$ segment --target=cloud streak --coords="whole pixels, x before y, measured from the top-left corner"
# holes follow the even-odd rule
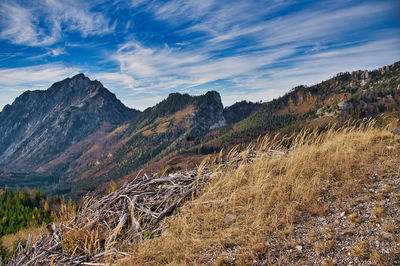
[[[66,78],[67,77],[78,73],[80,69],[73,67],[67,67],[62,65],[54,64],[46,64],[44,65],[32,66],[26,67],[14,68],[0,69],[0,90],[5,91],[18,91],[20,92],[28,89],[32,90],[37,89],[45,89],[49,87],[52,83]]]
[[[115,29],[115,24],[113,24],[100,13],[90,11],[90,7],[84,2],[73,0],[62,0],[58,1],[52,0],[46,0],[42,1],[34,0],[27,6],[19,5],[17,1],[9,3],[5,2],[0,2],[0,38],[15,44],[33,46],[48,46],[53,44],[60,40],[65,31],[78,32],[84,37],[91,35],[101,35],[110,33]]]
[[[374,70],[386,64],[393,63],[393,58],[400,58],[400,50],[396,48],[400,46],[400,39],[390,38],[389,39],[381,40],[363,44],[353,47],[340,48],[328,52],[322,51],[310,56],[306,55],[298,57],[281,63],[286,65],[285,66],[259,71],[249,76],[240,76],[233,79],[233,85],[239,89],[228,95],[222,96],[226,104],[231,104],[241,98],[253,101],[264,100],[269,100],[281,96],[286,93],[289,89],[299,85],[306,85],[310,86],[332,77],[341,72],[359,70]],[[254,88],[253,94],[247,90],[249,87]]]
[[[382,31],[374,32],[374,24],[379,22],[381,16],[390,12],[392,4],[371,2],[348,6],[342,5],[334,6],[321,4],[304,10],[294,11],[285,16],[265,18],[280,8],[286,8],[290,2],[277,1],[266,9],[261,9],[251,1],[245,2],[238,1],[229,5],[218,6],[216,1],[197,2],[174,0],[164,5],[160,4],[151,7],[157,19],[164,20],[174,24],[195,22],[185,28],[179,28],[178,33],[184,36],[197,33],[201,36],[194,39],[190,44],[173,47],[166,45],[159,47],[147,46],[135,40],[123,44],[109,59],[119,64],[121,75],[133,77],[128,87],[133,94],[146,92],[150,94],[164,95],[168,91],[178,91],[184,88],[190,92],[208,88],[221,80],[230,89],[222,92],[227,104],[231,104],[245,95],[247,98],[269,100],[271,95],[278,96],[293,87],[302,83],[309,84],[329,77],[338,72],[393,63],[400,58],[399,49],[400,38],[382,34]],[[349,40],[345,47],[341,47],[344,38]],[[374,36],[382,38],[380,42],[370,39]],[[243,9],[253,11],[251,18]],[[222,90],[227,88],[221,85],[216,85]]]
[[[57,31],[55,27],[51,28],[49,34],[46,34],[43,29],[42,29],[37,26],[38,22],[34,17],[30,9],[21,7],[15,4],[9,4],[3,1],[0,5],[0,9],[2,30],[0,34],[0,38],[9,40],[11,42],[17,44],[27,44],[32,46],[36,46],[47,45],[54,43],[59,37],[59,31]]]

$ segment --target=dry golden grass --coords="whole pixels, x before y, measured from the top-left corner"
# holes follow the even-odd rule
[[[385,211],[384,202],[377,202],[376,204],[375,202],[373,209],[373,213],[377,218],[381,218],[384,214]]]
[[[387,217],[383,222],[382,227],[383,231],[388,233],[395,234],[397,229],[399,228],[399,224],[391,217]]]
[[[314,108],[317,99],[315,97],[311,97],[313,98],[310,98],[306,101],[300,102],[299,104],[295,105],[291,99],[289,101],[290,103],[288,107],[286,107],[278,112],[277,114],[280,115],[285,115],[290,113],[295,112],[299,114],[304,114]]]
[[[14,248],[15,244],[22,240],[23,240],[27,241],[28,239],[29,234],[31,234],[33,243],[37,241],[40,237],[40,234],[43,229],[43,227],[30,227],[23,229],[14,234],[11,234],[3,236],[1,240],[2,240],[2,245],[6,248],[11,252]]]
[[[61,201],[60,205],[60,209],[57,215],[56,215],[52,213],[52,217],[54,221],[59,222],[63,222],[68,221],[72,218],[76,216],[79,210],[78,206],[70,199],[67,202],[63,200]]]
[[[151,135],[154,134],[153,130],[149,129],[142,132],[143,137],[144,136],[146,136],[146,137]]]
[[[152,123],[151,124],[144,127],[139,130],[133,132],[131,136],[133,136],[139,133],[146,137],[156,133],[160,134],[166,131],[173,121],[173,124],[176,125],[184,118],[194,113],[194,107],[193,105],[189,105],[189,106],[182,110],[178,111],[175,113],[171,115],[159,118],[158,118]],[[154,129],[155,124],[158,124],[156,128]]]
[[[176,125],[184,118],[188,116],[193,114],[195,110],[193,105],[190,105],[188,106],[182,110],[178,111],[175,113],[166,117],[158,118],[155,121],[155,123],[162,123],[168,121],[172,119],[174,120],[174,124]]]
[[[195,110],[193,105],[190,105],[184,109],[175,113],[172,117],[174,119],[174,123],[175,125],[179,123],[182,119],[188,116],[193,114]]]
[[[129,124],[128,123],[121,126],[118,127],[111,132],[107,135],[107,138],[112,138],[114,136],[122,133],[128,128]]]
[[[160,134],[161,133],[166,132],[170,124],[170,122],[168,121],[163,123],[162,123],[158,125],[156,129],[156,133]]]
[[[377,253],[379,252],[374,251],[370,256],[370,258],[371,262],[375,263],[377,265],[388,265],[388,263],[386,257],[384,255]]]
[[[350,254],[355,257],[361,258],[362,259],[366,259],[369,257],[370,249],[369,245],[367,241],[362,241],[354,245],[350,250]]]
[[[322,255],[326,254],[329,251],[335,247],[335,242],[332,240],[323,240],[315,243],[314,246],[313,246],[317,253],[317,254]]]
[[[376,168],[376,162],[382,162],[398,153],[400,137],[391,133],[389,129],[378,129],[370,123],[359,127],[350,126],[339,129],[331,129],[321,134],[314,132],[306,132],[277,141],[278,138],[266,138],[260,145],[259,159],[250,164],[244,163],[222,175],[216,172],[212,181],[197,199],[186,203],[178,215],[169,218],[166,222],[168,229],[159,237],[138,243],[132,251],[132,255],[121,263],[138,265],[153,264],[168,264],[172,265],[212,263],[213,254],[224,254],[232,248],[236,248],[236,259],[239,264],[250,264],[268,251],[265,242],[273,232],[282,232],[282,237],[291,234],[294,222],[302,220],[303,214],[324,215],[326,202],[319,202],[325,191],[330,190],[337,198],[348,197],[356,193],[360,186]],[[286,156],[269,157],[262,152],[265,148],[284,149],[283,143],[291,143],[291,152]],[[317,247],[322,252],[334,246],[334,240]],[[359,245],[353,250],[356,256],[364,255],[364,245]],[[218,264],[223,265],[227,263],[225,258],[218,255]],[[388,143],[397,147],[393,149],[387,149]],[[319,205],[322,211],[317,211]]]

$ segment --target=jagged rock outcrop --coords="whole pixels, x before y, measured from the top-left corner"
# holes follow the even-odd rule
[[[75,76],[53,84],[48,90],[27,91],[17,98],[12,105],[6,105],[0,115],[0,168],[17,171],[33,171],[65,150],[69,147],[105,125],[118,125],[137,115],[139,111],[127,108],[109,91],[98,81],[92,81],[81,73]]]
[[[205,95],[194,97],[194,101],[198,111],[194,121],[196,122],[195,127],[199,132],[204,131],[209,129],[213,129],[217,128],[226,124],[225,116],[224,118],[223,113],[223,107],[219,93],[215,91],[208,91]]]
[[[225,125],[226,121],[222,111],[224,110],[219,93],[215,91],[210,91],[205,94],[198,96],[191,96],[188,94],[172,93],[164,100],[153,107],[147,109],[137,117],[131,121],[131,125],[137,130],[153,124],[158,120],[169,117],[172,119],[175,113],[183,110],[189,107],[193,108],[190,112],[185,114],[183,119],[175,119],[174,117],[176,127],[169,126],[169,129],[177,132],[177,128],[182,129],[185,131],[184,135],[190,135],[190,137],[198,137],[200,136],[209,130]]]

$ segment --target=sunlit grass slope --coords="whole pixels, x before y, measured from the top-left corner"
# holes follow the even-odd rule
[[[234,254],[237,264],[251,264],[255,261],[264,261],[269,248],[264,244],[273,234],[283,238],[292,234],[294,225],[312,216],[323,216],[327,210],[327,200],[337,200],[350,197],[359,192],[362,184],[370,182],[368,177],[375,173],[383,173],[394,164],[398,165],[400,149],[400,136],[392,133],[393,126],[377,128],[372,121],[359,126],[348,126],[341,128],[334,127],[322,133],[306,132],[286,138],[266,138],[257,148],[257,159],[251,163],[241,163],[238,167],[234,166],[217,170],[212,181],[199,198],[186,203],[179,214],[169,218],[166,222],[167,229],[160,237],[138,243],[132,252],[132,256],[120,263],[126,264],[214,264],[224,264],[226,254]],[[267,149],[288,151],[286,154],[271,156],[266,153]]]

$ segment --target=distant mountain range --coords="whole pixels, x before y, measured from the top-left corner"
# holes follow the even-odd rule
[[[335,77],[311,87],[298,86],[282,97],[263,104],[243,101],[226,108],[222,105],[220,95],[214,90],[200,96],[191,96],[187,94],[172,93],[164,101],[142,112],[126,107],[98,81],[93,81],[81,74],[53,84],[47,91],[27,91],[17,98],[12,105],[6,105],[0,115],[0,184],[12,187],[39,187],[50,194],[67,195],[78,197],[90,191],[103,189],[110,180],[121,180],[135,174],[141,167],[146,171],[169,171],[187,167],[199,162],[206,155],[228,149],[238,144],[243,145],[255,140],[261,135],[278,132],[290,133],[306,126],[321,126],[334,121],[378,116],[385,113],[397,115],[400,108],[400,62],[372,71],[357,71],[350,73],[340,73]]]

